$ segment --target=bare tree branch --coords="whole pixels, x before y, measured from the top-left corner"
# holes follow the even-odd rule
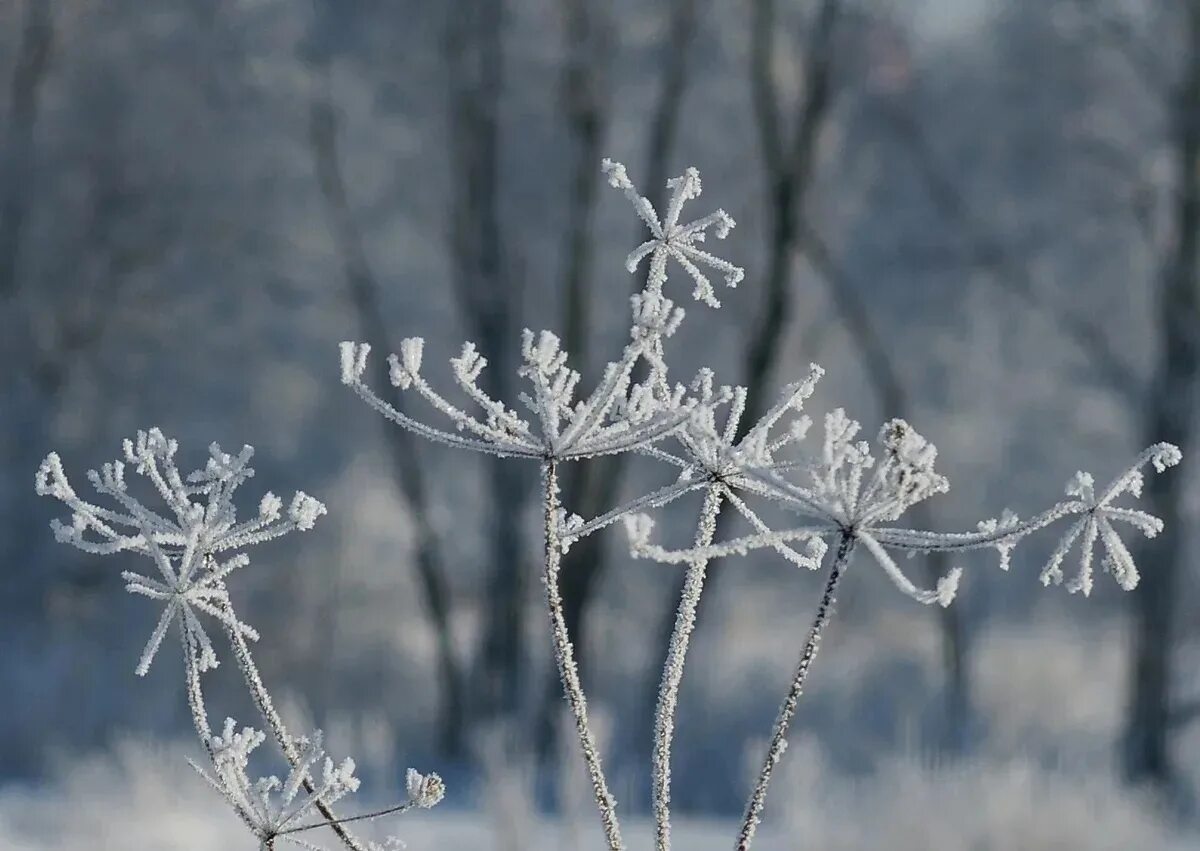
[[[446,6],[447,57],[450,87],[450,129],[451,174],[454,186],[451,217],[453,280],[464,319],[477,344],[492,364],[482,375],[483,390],[494,398],[512,398],[513,354],[507,349],[514,335],[515,283],[508,271],[500,217],[500,142],[499,109],[504,77],[503,31],[504,0],[466,0]],[[491,505],[488,535],[490,546],[484,629],[472,681],[477,683],[478,709],[485,715],[513,716],[523,691],[527,654],[523,623],[529,581],[523,529],[517,519],[528,494],[528,484],[520,469],[504,459],[492,458],[486,462],[488,497]]]
[[[1194,440],[1200,380],[1200,0],[1187,0],[1185,67],[1180,82],[1174,87],[1172,105],[1175,169],[1178,182],[1174,208],[1174,241],[1162,262],[1159,304],[1159,346],[1143,431],[1174,443],[1186,453]],[[1180,580],[1187,563],[1181,535],[1171,535],[1153,543],[1156,570],[1147,571],[1141,590],[1133,599],[1135,626],[1125,737],[1124,769],[1128,778],[1171,788],[1177,780],[1168,745],[1171,726],[1171,664]],[[1182,477],[1155,477],[1146,488],[1150,511],[1167,524],[1186,522],[1183,501],[1184,482],[1157,480]]]
[[[1140,403],[1144,395],[1143,381],[1115,346],[1100,329],[1069,311],[1046,300],[1034,285],[1034,278],[1028,267],[1009,246],[988,234],[991,229],[980,221],[959,189],[947,176],[927,138],[911,116],[895,108],[884,108],[887,115],[935,203],[949,220],[956,223],[969,252],[969,261],[974,268],[989,272],[986,281],[1017,297],[1052,320],[1088,355],[1094,367],[1114,389],[1135,403]]]
[[[409,507],[414,537],[415,564],[431,629],[436,641],[440,682],[440,742],[447,754],[458,755],[463,751],[465,728],[465,698],[462,668],[455,651],[450,623],[450,596],[437,535],[432,525],[424,473],[411,434],[401,429],[387,428],[385,437],[394,479]],[[355,223],[342,174],[338,146],[338,118],[330,93],[329,68],[314,69],[313,97],[310,106],[309,140],[318,183],[345,277],[364,337],[395,351],[379,297],[380,288],[364,249],[362,237]],[[377,387],[390,386],[385,359],[374,359]],[[402,399],[394,398],[391,403],[401,408]]]
[[[50,67],[55,40],[52,0],[25,0],[25,11],[15,67],[10,84],[8,117],[0,185],[0,299],[12,298],[17,286],[19,253],[28,212],[34,150],[34,132],[39,112],[42,89]]]
[[[608,98],[604,60],[609,48],[609,22],[603,19],[599,8],[591,6],[584,0],[565,0],[563,7],[566,41],[565,65],[561,87],[561,102],[574,143],[574,160],[570,182],[564,250],[564,272],[561,278],[565,289],[564,320],[564,343],[571,361],[583,369],[587,367],[589,319],[588,300],[593,242],[591,227],[600,182],[596,178],[607,120]]]
[[[1157,98],[1170,87],[1170,73],[1160,54],[1155,51],[1136,33],[1130,19],[1119,9],[1113,8],[1102,0],[1068,0],[1086,24],[1094,41],[1120,58],[1134,74],[1146,92]]]

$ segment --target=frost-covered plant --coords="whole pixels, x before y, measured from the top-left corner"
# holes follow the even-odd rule
[[[1159,472],[1181,460],[1177,447],[1155,444],[1099,494],[1088,474],[1077,474],[1068,487],[1069,498],[1023,522],[1007,512],[967,533],[944,533],[895,525],[910,507],[948,489],[948,480],[934,469],[937,449],[906,422],[892,419],[880,430],[877,449],[859,438],[860,425],[839,409],[825,415],[823,438],[815,453],[798,452],[811,426],[801,409],[823,372],[816,365],[756,422],[742,429],[747,394],[744,388],[717,385],[712,371],[703,370],[688,384],[670,384],[663,346],[684,318],[664,293],[670,263],[677,263],[694,282],[693,297],[714,308],[720,305],[701,265],[717,270],[731,287],[743,279],[742,269],[697,247],[710,232],[723,239],[735,223],[721,210],[681,226],[682,205],[700,196],[701,180],[694,168],[670,182],[666,214],[662,216],[638,193],[622,165],[605,160],[602,167],[612,187],[622,190],[650,231],[650,238],[630,254],[625,265],[631,274],[648,258],[647,286],[634,297],[630,341],[589,395],[576,394],[580,379],[553,334],[524,332],[520,375],[530,386],[514,403],[490,398],[476,382],[486,362],[470,342],[451,363],[454,382],[478,415],[444,398],[422,375],[423,340],[409,337],[389,360],[391,382],[402,391],[414,391],[449,422],[450,428],[432,426],[389,405],[363,383],[369,348],[364,342],[341,344],[342,380],[388,419],[418,434],[454,447],[537,462],[541,468],[544,527],[544,576],[553,648],[610,849],[624,848],[616,811],[590,725],[557,587],[562,554],[576,541],[624,518],[634,555],[687,566],[685,583],[664,666],[655,720],[652,783],[657,848],[670,848],[670,765],[676,703],[707,565],[711,559],[769,547],[794,565],[818,570],[835,550],[814,620],[776,722],[761,771],[748,801],[735,847],[749,849],[762,814],[772,773],[785,749],[789,725],[830,615],[839,583],[860,544],[903,593],[924,604],[951,604],[962,572],[955,567],[931,589],[918,588],[900,569],[891,554],[996,548],[1006,569],[1014,546],[1032,534],[1062,521],[1071,522],[1042,575],[1043,584],[1062,582],[1062,561],[1077,540],[1082,550],[1078,575],[1068,583],[1069,590],[1090,591],[1096,541],[1105,549],[1104,566],[1125,589],[1136,586],[1138,573],[1114,523],[1126,523],[1149,537],[1161,530],[1162,522],[1139,510],[1114,506],[1117,497],[1141,492],[1141,468],[1150,464]],[[636,452],[676,469],[675,482],[588,520],[561,506],[557,475],[561,464],[619,452]],[[663,506],[694,490],[705,493],[691,549],[673,550],[651,543],[653,521],[642,512]],[[714,544],[717,516],[726,504],[751,524],[752,535]],[[769,528],[752,503],[773,502],[799,518],[798,525],[780,530]]]
[[[69,522],[51,522],[57,539],[92,554],[136,553],[152,560],[157,577],[123,571],[127,591],[161,602],[164,608],[134,671],[146,674],[173,623],[178,627],[184,662],[186,694],[196,732],[211,764],[211,773],[196,767],[223,796],[265,850],[285,841],[308,848],[318,848],[299,835],[328,826],[345,847],[358,851],[382,848],[357,838],[344,826],[349,822],[435,805],[442,797],[441,779],[409,770],[407,802],[386,810],[350,818],[338,818],[331,805],[359,788],[352,759],[336,765],[322,751],[320,730],[305,738],[288,732],[260,675],[249,645],[260,636],[237,615],[225,579],[250,563],[243,549],[295,531],[308,531],[326,511],[324,504],[302,492],[296,492],[285,511],[283,500],[269,492],[261,498],[255,518],[238,522],[234,499],[237,489],[254,475],[251,446],[233,456],[212,443],[206,466],[184,476],[176,464],[178,444],[154,427],[123,443],[123,456],[87,474],[95,490],[115,505],[110,508],[83,500],[73,489],[57,454],[51,453],[41,464],[34,483],[38,494],[59,499],[71,512]],[[229,642],[231,653],[265,725],[289,765],[286,781],[265,777],[252,781],[247,773],[251,753],[265,741],[268,734],[248,727],[237,733],[233,719],[227,720],[221,736],[212,734],[201,674],[219,666],[218,654],[200,616],[218,622]],[[144,490],[165,505],[165,511],[154,511],[129,489],[127,469],[149,484]]]

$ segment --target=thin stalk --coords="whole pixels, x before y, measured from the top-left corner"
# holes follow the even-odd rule
[[[193,643],[180,617],[180,637],[184,655],[185,669],[185,688],[194,726],[201,742],[211,762],[214,756],[213,748],[211,743],[212,735],[209,719],[202,692],[199,667]]]
[[[265,724],[270,730],[288,762],[294,767],[300,764],[300,756],[264,684],[245,639],[239,630],[226,624],[226,633],[231,643],[233,653],[253,701]],[[326,803],[318,801],[315,806],[344,845],[353,851],[367,851],[364,843],[344,828],[338,816]],[[316,790],[310,778],[304,777],[303,788],[310,794]]]
[[[653,806],[656,828],[656,846],[659,851],[667,851],[671,848],[670,831],[671,755],[679,690],[707,569],[708,559],[699,559],[689,564],[683,586],[674,626],[664,664],[655,717],[654,742],[652,762],[652,784]],[[695,538],[695,549],[706,548],[711,544],[716,526],[716,518],[723,502],[723,486],[718,483],[708,486],[698,522]]]
[[[620,851],[624,848],[616,815],[616,802],[608,788],[597,747],[588,721],[586,700],[580,681],[573,648],[566,628],[559,586],[559,578],[562,552],[558,533],[559,493],[555,461],[549,460],[542,467],[544,515],[544,574],[554,653],[565,695],[571,709],[610,851]]]
[[[787,745],[787,733],[809,671],[818,651],[822,634],[830,619],[839,582],[847,566],[856,542],[853,532],[843,532],[815,617],[789,689],[778,714],[765,760],[745,812],[735,851],[749,851],[764,808],[767,790],[775,767],[782,757]]]
[[[410,800],[401,804],[392,806],[384,809],[341,819],[324,821],[290,828],[280,831],[278,835],[284,835],[303,832],[327,826],[332,827],[358,821],[377,819],[389,815],[400,815],[412,809],[417,805]]]

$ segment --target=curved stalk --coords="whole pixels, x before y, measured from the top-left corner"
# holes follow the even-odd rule
[[[401,804],[395,805],[387,808],[337,820],[330,820],[289,828],[279,832],[279,836],[309,831],[323,827],[332,827],[358,821],[373,820],[389,815],[401,815],[413,809],[417,806],[411,799]]]
[[[787,744],[787,733],[810,668],[819,648],[821,636],[830,619],[839,582],[847,566],[856,542],[853,532],[843,532],[815,617],[789,689],[779,711],[765,760],[745,812],[735,851],[749,851],[764,808],[767,790],[775,767],[781,759]]]
[[[576,728],[610,851],[623,851],[624,847],[616,814],[616,803],[607,786],[598,749],[588,721],[586,700],[579,677],[573,649],[566,627],[559,584],[562,551],[558,532],[559,494],[555,461],[547,461],[542,467],[545,539],[544,574],[554,653],[565,695],[574,717]]]
[[[294,767],[300,763],[300,756],[262,680],[244,636],[240,631],[226,624],[226,633],[230,641],[234,656],[253,701],[265,724],[271,732],[288,762]],[[366,845],[341,825],[341,820],[327,803],[317,801],[316,808],[345,846],[353,851],[366,851]],[[307,776],[302,784],[306,792],[312,793],[315,787]]]
[[[211,740],[212,732],[201,688],[199,667],[193,642],[181,618],[179,623],[181,643],[184,655],[185,687],[189,707],[197,734],[211,762],[214,756]]]
[[[708,563],[708,559],[698,559],[689,563],[664,666],[655,715],[654,744],[652,763],[652,789],[656,834],[656,847],[661,851],[670,850],[670,811],[671,755],[679,690]],[[716,519],[723,502],[723,485],[713,484],[707,488],[695,535],[695,548],[700,549],[710,546],[716,527]]]

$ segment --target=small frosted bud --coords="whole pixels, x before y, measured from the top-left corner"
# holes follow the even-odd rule
[[[706,403],[712,400],[714,393],[714,379],[715,375],[711,369],[706,367],[699,369],[693,381],[691,387],[694,392],[697,393],[701,401]]]
[[[260,501],[259,510],[259,514],[261,518],[269,520],[277,520],[282,509],[282,499],[270,492],[265,493]]]
[[[641,513],[626,515],[623,519],[629,541],[631,554],[638,556],[649,542],[654,529],[654,521],[649,515]]]
[[[725,239],[736,225],[735,220],[722,209],[716,210],[717,222],[715,230],[715,234],[718,239]],[[739,274],[736,280],[740,281],[742,276]]]
[[[299,530],[306,531],[312,529],[318,517],[327,513],[326,507],[318,500],[299,490],[295,495],[288,511],[289,519],[293,521]]]
[[[357,765],[352,758],[348,757],[335,767],[332,759],[326,758],[323,773],[323,779],[327,788],[331,787],[343,789],[349,792],[357,791],[360,785],[360,780],[354,774]]]
[[[406,788],[410,801],[420,808],[429,809],[437,805],[443,798],[445,794],[445,786],[439,775],[435,773],[424,775],[412,768],[408,768],[406,775]]]
[[[451,364],[460,378],[467,383],[473,383],[478,377],[487,364],[487,359],[480,355],[477,351],[474,344],[470,342],[465,342],[459,357],[451,359]]]
[[[422,363],[424,344],[423,338],[417,337],[410,337],[401,341],[400,348],[401,361],[406,370],[414,377],[419,374]]]
[[[944,608],[949,606],[955,598],[959,587],[963,568],[955,567],[938,580],[936,587],[936,602]]]
[[[61,464],[61,460],[57,453],[51,452],[44,459],[38,469],[35,479],[35,491],[38,495],[62,498],[69,496],[72,492]]]
[[[1150,459],[1157,473],[1162,473],[1169,467],[1177,465],[1182,459],[1182,452],[1177,446],[1167,443],[1161,443],[1152,448]]]
[[[819,537],[814,536],[808,539],[805,544],[806,567],[813,570],[819,569],[828,549],[827,543]]]
[[[625,189],[632,188],[632,184],[628,177],[625,166],[618,162],[606,158],[602,160],[602,171],[606,176],[611,187],[624,190]]]
[[[1094,480],[1091,474],[1081,471],[1077,471],[1067,483],[1065,489],[1065,494],[1086,500],[1090,500],[1094,499]]]
[[[699,197],[701,193],[701,182],[698,170],[690,166],[681,177],[672,178],[667,181],[667,187],[678,194],[683,200],[691,200]]]
[[[580,515],[573,513],[568,515],[565,509],[559,509],[557,518],[559,529],[561,551],[566,553],[581,528],[585,525],[585,521]]]
[[[341,379],[344,384],[352,384],[359,380],[365,371],[367,359],[370,351],[370,345],[366,343],[357,343],[350,341],[344,341],[339,344],[341,371]]]

